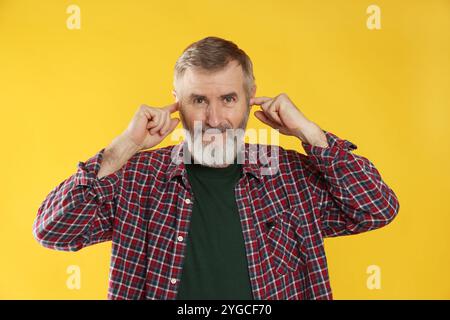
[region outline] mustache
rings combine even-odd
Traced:
[[[215,134],[220,133],[224,133],[229,129],[233,129],[233,127],[229,124],[224,123],[214,127],[212,127],[206,124],[202,124],[201,129],[201,131],[204,135],[204,133]],[[200,130],[199,131],[200,133]]]
[[[203,135],[204,134],[206,133],[211,134],[224,133],[229,129],[234,129],[231,127],[210,127],[202,130]]]

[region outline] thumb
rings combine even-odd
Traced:
[[[177,126],[180,123],[180,119],[176,118],[172,118],[171,120],[170,118],[170,123],[169,128],[167,132],[164,136],[164,137],[170,134]]]
[[[278,129],[279,127],[279,125],[273,121],[268,117],[265,114],[265,113],[259,110],[254,112],[255,117],[259,119],[262,122],[266,124],[275,129]]]

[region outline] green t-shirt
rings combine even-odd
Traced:
[[[235,199],[234,188],[241,175],[242,169],[241,164],[234,164],[224,168],[213,168],[195,164],[186,164],[188,178],[192,188],[194,199],[192,215],[188,236],[184,265],[178,292],[177,299],[253,299],[242,230],[239,214]]]

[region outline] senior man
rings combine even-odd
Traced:
[[[369,160],[352,152],[357,146],[323,129],[306,117],[286,94],[270,97],[255,97],[256,89],[251,60],[244,51],[231,41],[215,37],[207,37],[188,46],[176,62],[174,78],[174,103],[163,107],[141,106],[124,132],[88,160],[79,163],[77,171],[51,191],[40,207],[33,228],[33,235],[43,246],[58,250],[76,251],[92,244],[112,240],[112,249],[108,299],[332,299],[323,238],[361,233],[379,228],[391,222],[399,210],[399,203],[393,191],[385,184],[376,168]],[[280,148],[263,148],[266,152],[253,152],[252,146],[264,147],[260,144],[242,143],[243,135],[236,133],[245,130],[251,108],[259,108],[254,113],[255,117],[281,134],[297,137],[306,154]],[[186,138],[180,144],[147,150],[156,146],[176,128],[181,119]],[[276,160],[268,169],[268,156]],[[178,110],[180,119],[172,116]]]

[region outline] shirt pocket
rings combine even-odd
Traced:
[[[306,248],[305,238],[298,231],[301,227],[300,222],[295,209],[283,211],[263,222],[268,244],[268,249],[271,262],[275,267],[277,273],[283,275],[284,275],[290,272],[294,272],[305,266],[308,259],[307,246]]]

